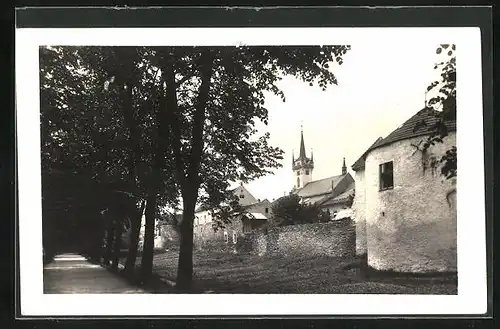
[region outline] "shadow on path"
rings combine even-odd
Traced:
[[[44,293],[51,294],[63,294],[74,293],[78,294],[123,293],[149,293],[140,288],[131,285],[123,278],[116,275],[99,265],[91,262],[81,255],[68,253],[54,256],[53,260],[44,266],[43,275]]]

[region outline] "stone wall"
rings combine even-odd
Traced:
[[[162,224],[158,226],[160,235],[155,238],[155,245],[157,248],[168,249],[178,249],[180,244],[180,233],[178,227],[170,224]]]
[[[262,255],[266,254],[275,256],[292,257],[328,256],[331,257],[353,257],[355,254],[355,229],[352,220],[346,219],[328,223],[321,223],[283,226],[257,230],[244,235],[236,247],[237,252]]]
[[[353,202],[352,208],[353,214],[353,219],[355,223],[356,231],[356,255],[362,256],[367,254],[367,248],[366,225],[366,207],[365,184],[365,177],[364,169],[356,172],[355,175],[356,186],[355,195]]]
[[[211,223],[197,225],[193,228],[194,236],[194,247],[199,250],[207,250],[219,252],[220,251],[233,251],[236,244],[243,234],[243,225],[241,220],[235,220],[224,227],[226,228],[220,228],[215,232]],[[236,234],[236,243],[233,242],[233,234]],[[227,243],[226,240],[225,234],[227,234]]]
[[[265,229],[259,229],[249,233],[242,235],[236,244],[235,249],[238,253],[244,253],[257,255],[261,256],[266,254],[267,250],[267,237]]]
[[[378,270],[419,273],[428,272],[443,272],[456,271],[457,266],[456,251],[456,196],[454,180],[446,180],[440,173],[440,168],[431,168],[429,158],[423,156],[414,146],[427,137],[423,136],[397,142],[374,150],[368,153],[365,164],[366,223],[368,258],[368,265]],[[393,189],[379,191],[379,164],[393,160],[394,184]],[[453,133],[444,139],[444,144],[437,144],[429,149],[428,155],[433,156],[438,160],[444,152],[456,143],[455,134]]]
[[[351,220],[347,219],[326,223],[320,223],[286,226],[273,228],[268,230],[267,251],[270,254],[277,254],[283,256],[318,256],[343,257],[353,257],[355,254],[355,231],[354,226]]]

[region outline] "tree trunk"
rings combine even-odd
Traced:
[[[107,234],[106,249],[104,259],[104,263],[107,267],[108,266],[112,257],[113,253],[114,236],[115,228],[114,222],[115,221],[111,220],[110,221]]]
[[[144,212],[145,204],[145,199],[141,203],[140,209],[132,216],[131,221],[131,230],[129,246],[125,268],[125,273],[129,276],[133,276],[135,268],[135,264],[137,256],[137,252],[139,241],[140,231],[142,216]]]
[[[114,271],[118,271],[119,265],[119,260],[122,243],[123,226],[122,222],[123,218],[119,218],[116,225],[114,243],[114,253],[113,258],[112,265],[111,269]]]
[[[165,166],[165,154],[170,141],[169,139],[168,124],[165,119],[165,115],[163,112],[165,105],[164,87],[160,87],[160,92],[159,103],[156,112],[157,133],[156,140],[156,147],[153,160],[152,172],[149,178],[148,187],[148,191],[145,214],[145,228],[143,254],[141,264],[141,278],[144,283],[151,278],[153,265],[155,222],[157,203],[157,197],[162,177],[162,171]]]
[[[209,50],[203,50],[201,60],[202,66],[200,71],[201,75],[201,83],[195,111],[193,115],[193,122],[191,132],[191,147],[189,161],[186,168],[186,164],[182,159],[181,148],[181,135],[177,118],[178,110],[174,67],[168,61],[164,63],[165,79],[167,90],[167,102],[168,112],[171,120],[170,124],[173,132],[173,146],[177,176],[182,190],[183,206],[183,219],[180,225],[180,244],[178,268],[176,283],[178,289],[182,291],[189,290],[191,287],[193,275],[193,223],[195,207],[198,196],[198,191],[201,183],[199,173],[204,144],[203,139],[206,114],[206,107],[209,96],[213,66],[213,53]]]
[[[145,227],[144,238],[143,251],[141,265],[141,278],[143,282],[147,282],[151,278],[153,265],[154,239],[155,219],[157,196],[157,189],[154,188],[149,190],[148,197],[146,206],[145,217]]]
[[[191,287],[193,276],[193,221],[195,210],[196,197],[192,197],[184,200],[183,217],[180,226],[180,243],[178,267],[176,282],[176,288],[181,291],[188,291]]]

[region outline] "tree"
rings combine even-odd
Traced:
[[[165,115],[162,119],[168,123],[177,181],[180,188],[183,205],[183,218],[180,224],[181,237],[177,281],[177,287],[182,290],[190,287],[192,278],[193,223],[195,206],[201,193],[212,194],[216,191],[225,191],[231,181],[248,181],[270,173],[272,169],[280,166],[282,151],[268,145],[269,134],[256,138],[255,122],[260,121],[267,124],[268,112],[264,105],[264,92],[271,92],[285,100],[285,96],[277,84],[283,75],[292,75],[312,85],[317,84],[324,90],[329,85],[337,83],[336,76],[328,69],[332,62],[342,63],[342,56],[349,50],[349,46],[309,46],[305,47],[186,47],[179,48],[165,47],[158,48],[158,59],[166,89]]]
[[[437,91],[437,94],[428,101],[426,105],[432,112],[438,121],[430,128],[431,133],[423,144],[424,153],[429,147],[438,143],[442,143],[444,138],[448,135],[448,130],[446,124],[447,121],[456,120],[456,58],[455,54],[456,46],[453,44],[442,44],[437,48],[436,53],[439,54],[445,52],[448,59],[435,65],[434,69],[439,70],[441,79],[433,82],[427,87],[427,91]],[[440,161],[443,165],[440,173],[448,179],[456,177],[457,171],[457,165],[456,158],[457,150],[455,145],[441,157]]]
[[[285,96],[279,88],[279,81],[283,75],[292,75],[312,85],[318,85],[323,89],[338,82],[329,67],[334,63],[342,64],[342,56],[349,50],[348,46],[301,47],[191,47],[125,48],[103,47],[57,47],[44,49],[45,66],[42,101],[44,105],[43,132],[48,172],[59,165],[62,171],[76,167],[76,173],[91,173],[93,188],[101,197],[92,208],[97,215],[114,202],[113,195],[118,191],[132,195],[127,203],[138,212],[146,199],[146,238],[142,264],[143,277],[147,278],[151,273],[154,224],[158,203],[176,203],[176,191],[182,198],[183,219],[178,223],[181,236],[177,284],[180,289],[188,289],[192,280],[193,224],[195,205],[205,198],[208,202],[223,201],[216,217],[222,221],[225,216],[233,216],[237,211],[226,192],[231,183],[238,181],[246,182],[268,174],[281,165],[282,150],[269,145],[269,134],[259,135],[254,125],[259,121],[267,125],[268,111],[264,106],[265,92],[271,92],[285,100]],[[111,219],[109,242],[116,238],[116,225],[124,224],[132,216],[114,215],[122,218]]]
[[[148,181],[153,181],[150,167],[157,142],[153,133],[157,123],[151,119],[158,108],[158,85],[157,72],[150,66],[148,49],[140,47],[42,47],[40,51],[41,61],[42,156],[45,198],[44,209],[51,208],[59,200],[64,202],[57,210],[57,218],[69,218],[65,213],[81,204],[85,204],[87,209],[92,209],[95,220],[90,221],[73,210],[71,220],[67,219],[68,227],[63,227],[62,231],[73,232],[76,224],[89,232],[100,231],[96,236],[96,245],[103,238],[105,229],[101,212],[107,209],[106,216],[109,220],[107,242],[110,252],[107,259],[113,258],[115,269],[118,263],[117,253],[120,248],[121,232],[130,222],[133,231],[126,266],[131,271],[134,267],[140,221],[148,188]],[[170,173],[167,167],[160,175],[157,183],[162,194],[159,205],[176,198],[175,187],[168,180]],[[75,184],[58,184],[62,189],[45,189],[56,181],[53,171],[61,172],[64,177]],[[72,194],[85,191],[85,196],[68,198],[63,196]],[[91,188],[82,190],[82,181]],[[44,216],[45,222],[49,223],[52,216]],[[44,225],[44,229],[55,230],[52,226]],[[117,203],[120,209],[126,212],[116,211]],[[87,180],[76,178],[84,175]],[[90,223],[95,226],[85,227]]]
[[[88,240],[97,244],[103,228],[100,220],[100,211],[107,194],[106,187],[99,188],[96,183],[97,170],[90,170],[99,156],[107,152],[102,148],[96,152],[96,148],[101,141],[96,127],[107,118],[96,113],[94,101],[100,100],[92,80],[80,66],[79,59],[72,47],[40,47],[41,124],[42,186],[44,233],[57,232],[62,235],[52,239],[51,243],[66,242],[64,248],[88,248]],[[83,240],[83,236],[92,238]],[[55,218],[59,220],[52,225]],[[111,139],[112,145],[115,139]]]
[[[328,212],[324,212],[317,206],[313,204],[308,204],[302,203],[300,197],[295,194],[290,194],[290,195],[282,197],[275,202],[272,207],[272,211],[274,215],[274,219],[277,223],[278,226],[282,226],[302,224],[310,223],[325,222],[330,220]]]
[[[126,144],[127,152],[125,166],[127,170],[123,177],[132,205],[130,214],[131,230],[129,248],[125,269],[126,273],[133,274],[137,251],[142,214],[145,210],[146,224],[141,272],[143,281],[147,281],[151,274],[152,269],[155,219],[159,206],[177,201],[177,192],[175,182],[172,178],[169,157],[165,152],[168,148],[168,141],[166,137],[164,123],[159,120],[158,114],[164,100],[164,88],[158,78],[159,69],[153,65],[150,60],[154,53],[150,48],[140,47],[91,47],[81,50],[82,54],[93,70],[100,73],[99,83],[103,85],[109,97],[116,97],[118,106],[128,133]],[[161,200],[157,199],[160,191],[162,195]]]

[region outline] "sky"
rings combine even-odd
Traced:
[[[324,92],[317,86],[311,86],[293,77],[286,76],[279,86],[285,94],[286,102],[271,94],[267,95],[265,105],[269,111],[269,124],[259,126],[259,133],[269,131],[271,145],[279,147],[285,151],[282,168],[275,170],[274,175],[269,175],[248,183],[246,187],[256,198],[272,200],[289,193],[293,186],[292,159],[292,150],[297,157],[299,152],[300,132],[302,123],[307,156],[313,149],[315,167],[313,171],[313,180],[341,174],[343,156],[349,172],[354,176],[351,166],[378,137],[385,137],[424,107],[426,87],[440,75],[433,67],[440,59],[436,53],[437,45],[430,43],[416,43],[409,39],[407,44],[382,45],[370,44],[361,44],[351,45],[351,50],[345,55],[343,64],[334,66],[332,70],[337,76],[338,84],[331,86]]]

